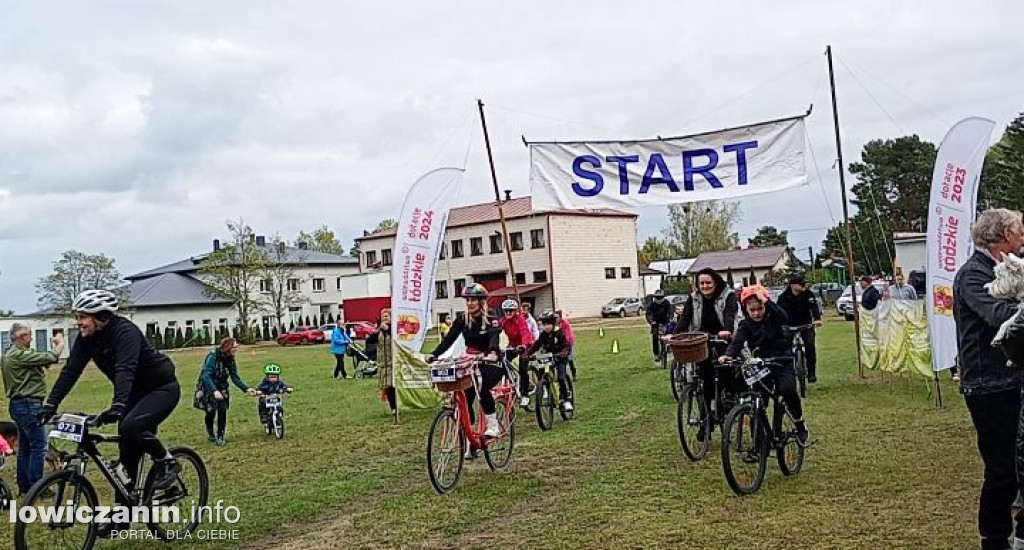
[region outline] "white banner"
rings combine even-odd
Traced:
[[[638,141],[547,143],[531,143],[531,190],[534,210],[550,210],[572,208],[624,208],[734,198],[786,189],[806,184],[804,116],[686,137]]]
[[[439,168],[427,173],[414,183],[405,200],[398,225],[394,252],[391,295],[392,311],[392,331],[398,344],[415,353],[419,353],[430,321],[430,312],[435,290],[434,285],[436,271],[449,211],[457,200],[462,182],[463,169],[453,168]]]
[[[972,117],[960,121],[951,128],[940,145],[932,178],[929,207],[926,270],[927,286],[926,293],[929,333],[932,346],[932,368],[937,371],[954,367],[957,355],[956,329],[953,315],[953,282],[956,272],[974,251],[969,231],[975,218],[978,182],[995,122],[982,118]]]

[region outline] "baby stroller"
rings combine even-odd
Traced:
[[[365,349],[361,348],[357,343],[353,342],[348,345],[348,354],[355,361],[354,374],[355,378],[367,378],[377,376],[378,368],[376,362],[376,345],[368,344]]]

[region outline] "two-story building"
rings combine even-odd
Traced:
[[[534,211],[530,196],[503,200],[503,208],[508,230],[514,273],[509,269],[497,204],[493,202],[453,208],[450,212],[435,285],[434,322],[442,315],[451,316],[465,310],[460,294],[466,285],[478,282],[492,292],[492,305],[498,305],[503,297],[514,295],[513,277],[523,301],[532,302],[535,311],[550,308],[563,310],[568,317],[599,316],[601,305],[616,297],[638,296],[641,291],[636,253],[637,233],[636,214],[609,209]],[[391,271],[396,230],[392,227],[357,239],[360,247],[360,267],[363,272]]]

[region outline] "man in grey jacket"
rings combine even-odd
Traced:
[[[1024,385],[1024,369],[1007,365],[1006,357],[990,344],[1001,324],[1016,315],[1016,301],[1011,299],[996,299],[990,296],[984,285],[994,280],[994,267],[1007,253],[1017,253],[1024,244],[1024,227],[1020,213],[1004,209],[991,209],[980,214],[972,229],[972,239],[977,249],[955,275],[953,313],[956,324],[959,361],[961,372],[961,389],[977,433],[978,448],[984,463],[984,479],[979,505],[978,520],[983,549],[1011,549],[1009,540],[1014,534],[1012,505],[1018,493],[1017,462],[1017,449],[1023,449],[1024,439],[1018,440],[1018,419],[1021,413],[1021,390]],[[1017,512],[1016,544],[1024,549],[1024,512]]]

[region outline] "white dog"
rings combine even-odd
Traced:
[[[1007,254],[1002,261],[997,263],[994,269],[995,279],[984,286],[993,298],[1013,298],[1024,301],[1024,259],[1013,254]],[[1007,330],[1021,315],[1016,315],[1003,323],[992,342],[992,346],[998,346],[1004,337]],[[1017,309],[1021,310],[1023,306],[1019,305]]]

